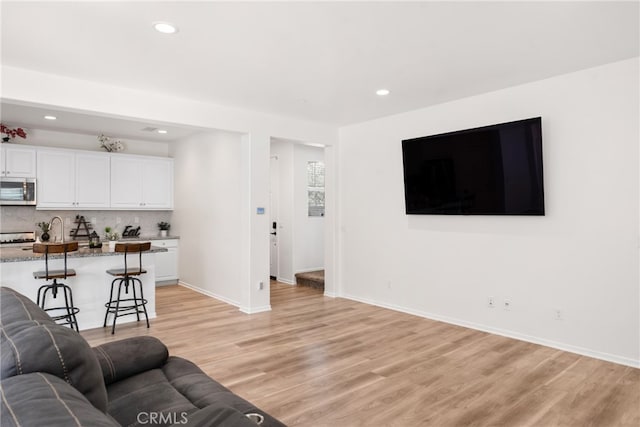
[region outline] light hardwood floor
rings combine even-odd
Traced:
[[[247,315],[239,312],[237,308],[179,286],[160,287],[157,291],[157,317],[148,330],[141,323],[117,325],[115,337],[111,336],[109,328],[86,331],[81,334],[93,345],[136,335],[154,335],[168,346],[170,353],[192,360],[208,374],[232,390],[291,426],[439,426],[640,426],[640,370],[397,312],[344,299],[324,297],[318,290],[271,283],[272,312]]]

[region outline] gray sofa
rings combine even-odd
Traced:
[[[0,426],[133,426],[142,425],[165,426],[256,426],[255,419],[263,418],[262,426],[285,426],[281,422],[265,413],[209,377],[194,364],[184,359],[168,355],[168,349],[155,337],[143,336],[112,342],[93,348],[76,332],[66,327],[55,324],[44,311],[28,298],[9,288],[3,286],[0,290],[0,389],[1,393]]]

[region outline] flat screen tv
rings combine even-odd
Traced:
[[[517,121],[411,139],[402,140],[404,175],[406,214],[491,215],[545,215],[544,204],[541,117]]]

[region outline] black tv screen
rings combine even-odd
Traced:
[[[406,214],[489,215],[544,215],[541,117],[528,119],[406,140],[402,141]]]

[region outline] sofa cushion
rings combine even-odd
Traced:
[[[186,412],[192,412],[198,409],[193,403],[171,386],[161,369],[153,369],[111,384],[107,388],[109,398],[108,413],[116,419],[121,425],[130,425],[136,422],[139,413],[144,412],[148,413],[179,414]]]
[[[168,350],[164,344],[156,338],[151,336],[138,336],[107,343],[93,348],[95,354],[102,369],[104,380],[106,385],[110,384],[148,370],[159,368],[165,363],[168,357]]]
[[[0,387],[2,394],[0,425],[4,427],[45,425],[51,427],[83,426],[104,427],[111,427],[119,425],[113,419],[96,408],[77,390],[58,377],[44,373],[32,373],[13,377],[2,380]]]
[[[10,288],[6,287],[0,287],[0,325],[13,323],[18,321],[27,320],[35,320],[44,323],[54,323],[52,319],[37,305],[31,300],[25,296]]]
[[[190,417],[195,415],[200,410],[212,406],[227,406],[242,414],[251,413],[257,413],[265,416],[263,427],[274,426],[284,426],[283,424],[232,392],[208,376],[194,364],[184,359],[172,356],[168,358],[167,363],[163,365],[161,369],[150,370],[120,381],[115,382],[107,386],[109,401],[108,413],[123,425],[129,425],[134,422],[140,411],[149,411],[175,417],[185,413]]]
[[[102,411],[106,411],[107,405],[107,395],[101,369],[93,352],[87,343],[77,332],[65,327],[49,323],[40,323],[34,320],[17,322],[9,325],[3,325],[0,329],[0,345],[3,350],[0,356],[0,378],[4,379],[13,376],[36,372],[45,372],[56,376],[62,379],[84,394],[91,403]]]
[[[162,368],[163,372],[172,386],[188,399],[197,407],[202,408],[217,403],[228,405],[233,408],[244,414],[251,413],[257,413],[264,417],[263,427],[272,426],[285,426],[282,423],[257,407],[234,393],[207,375],[198,367],[194,363],[179,357],[171,356]]]

